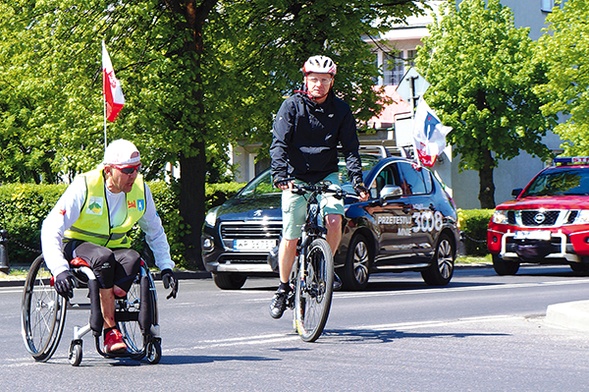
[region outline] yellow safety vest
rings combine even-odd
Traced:
[[[127,248],[131,247],[131,241],[127,234],[138,220],[144,215],[146,206],[145,187],[142,175],[138,175],[130,192],[126,194],[127,208],[127,216],[123,224],[111,228],[108,206],[105,191],[105,181],[102,170],[98,169],[82,174],[87,188],[86,199],[79,218],[64,235],[65,240],[80,240],[111,248]]]

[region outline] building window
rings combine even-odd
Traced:
[[[407,70],[414,65],[414,60],[417,54],[417,50],[400,51],[394,55],[385,53],[383,59],[383,71],[384,85],[397,85],[401,82],[402,78]]]
[[[541,3],[541,10],[544,12],[552,12],[552,8],[554,7],[554,0],[542,0]]]

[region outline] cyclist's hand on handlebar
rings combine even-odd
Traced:
[[[164,269],[161,273],[161,277],[165,289],[171,288],[170,293],[166,298],[169,299],[172,297],[175,299],[177,295],[178,289],[178,281],[171,269]]]
[[[290,180],[280,180],[282,181],[277,181],[275,184],[276,187],[282,190],[284,190],[293,189],[294,183],[294,181]]]
[[[356,184],[354,188],[356,192],[359,196],[360,201],[367,201],[369,197],[369,192],[367,188],[362,184]]]
[[[58,294],[66,298],[73,298],[73,290],[76,286],[75,278],[69,269],[62,272],[57,275],[54,282],[54,287]]]

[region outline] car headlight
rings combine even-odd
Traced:
[[[503,210],[495,210],[492,217],[492,222],[496,224],[508,224],[508,220],[507,211]]]
[[[212,227],[214,227],[216,222],[217,216],[218,207],[216,207],[212,209],[206,214],[205,220],[206,224]]]
[[[589,224],[589,210],[579,210],[578,214],[573,223],[574,224]]]

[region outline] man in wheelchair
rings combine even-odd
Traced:
[[[70,270],[69,261],[75,258],[80,258],[90,265],[99,283],[100,303],[103,317],[104,351],[113,354],[127,351],[121,332],[117,329],[115,319],[115,298],[121,298],[125,296],[140,268],[140,254],[131,248],[131,241],[127,234],[136,222],[144,232],[147,244],[153,252],[156,264],[161,271],[162,280],[165,288],[171,288],[169,297],[177,298],[178,282],[172,270],[175,265],[170,256],[170,248],[150,190],[139,172],[141,165],[139,150],[129,141],[120,139],[111,142],[105,150],[103,162],[95,169],[77,176],[60,198],[43,223],[41,233],[42,252],[47,266],[55,278],[54,288],[62,296],[72,298],[75,285],[75,278]]]

